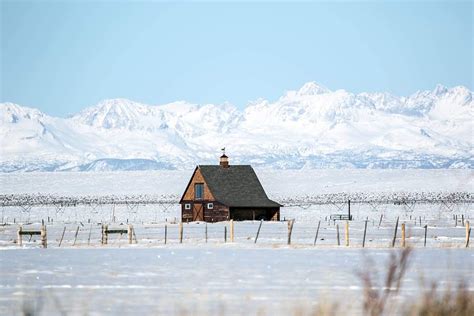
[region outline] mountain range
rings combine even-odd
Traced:
[[[474,109],[473,93],[463,85],[450,88],[439,85],[429,91],[419,91],[408,97],[400,97],[387,93],[353,93],[343,90],[332,91],[314,82],[309,82],[296,91],[288,91],[276,101],[261,99],[251,102],[242,111],[227,103],[219,105],[209,104],[198,105],[183,101],[162,105],[147,105],[124,99],[106,100],[67,118],[52,117],[36,109],[9,103],[0,103],[0,172],[31,171],[91,171],[114,170],[191,169],[197,164],[216,164],[222,147],[226,147],[231,164],[251,164],[257,167],[270,168],[473,168],[473,129]]]

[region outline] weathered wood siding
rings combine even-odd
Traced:
[[[206,208],[204,214],[204,220],[207,222],[216,222],[229,220],[229,209],[228,207],[217,202],[214,202],[214,206],[213,209],[207,209],[207,205],[206,203]]]
[[[187,202],[183,202],[181,205],[182,213],[182,222],[188,222],[192,221],[193,214],[191,213],[193,212],[192,210],[193,206],[192,203],[190,203],[189,204],[191,204],[191,209],[187,210],[185,208],[185,204],[188,204]]]
[[[203,216],[199,218],[207,222],[216,222],[229,220],[229,208],[224,205],[214,201],[183,201],[181,206],[182,214],[182,222],[190,222],[196,220],[195,216],[196,214],[194,210],[198,207],[200,208],[203,204]],[[187,210],[185,208],[185,204],[191,204],[191,209]],[[208,208],[208,203],[213,203],[213,208],[211,209]]]
[[[215,200],[214,196],[212,194],[201,173],[199,167],[194,174],[188,187],[183,197],[183,201],[185,200],[187,201],[194,200],[195,195],[195,189],[194,191],[195,184],[199,183],[203,183],[204,185],[204,190],[203,199],[201,200],[211,201]]]

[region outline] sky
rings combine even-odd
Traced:
[[[285,91],[298,89],[307,81],[314,81],[332,90],[343,89],[356,93],[382,91],[408,96],[418,90],[431,90],[439,83],[447,86],[464,85],[473,91],[473,5],[472,1],[364,2],[301,2],[179,3],[152,1],[15,1],[1,0],[1,78],[0,102],[10,102],[37,108],[50,115],[67,116],[108,98],[126,98],[148,104],[163,104],[179,100],[202,104],[230,102],[241,109],[258,97],[276,101]]]

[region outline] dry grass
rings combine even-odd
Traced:
[[[377,276],[377,270],[370,268],[374,265],[368,265],[364,271],[358,273],[364,287],[363,300],[363,308],[366,315],[377,316],[384,314],[391,297],[399,293],[405,273],[408,267],[410,255],[412,251],[411,248],[405,248],[399,252],[392,252],[389,259],[386,274],[383,285],[376,284]]]
[[[474,293],[468,291],[466,284],[460,282],[456,288],[448,288],[441,291],[439,289],[437,283],[434,282],[424,293],[419,303],[412,304],[405,315],[409,316],[413,316],[417,315],[422,316],[463,316],[474,315]]]
[[[411,252],[411,248],[406,248],[397,253],[391,253],[386,270],[386,274],[383,286],[378,285],[373,282],[376,280],[376,270],[371,270],[368,264],[364,272],[359,274],[364,287],[363,306],[365,315],[376,316],[384,315],[393,313],[394,309],[389,307],[393,297],[397,295],[400,291],[405,274],[410,262]],[[401,306],[397,306],[403,315],[410,316],[469,316],[474,315],[474,293],[469,291],[465,283],[459,283],[456,288],[449,288],[439,289],[437,282],[433,282],[430,286],[425,289],[421,297],[416,298],[418,302],[396,302],[400,305],[404,305],[408,304],[409,308],[402,312]]]

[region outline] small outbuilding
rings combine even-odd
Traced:
[[[199,221],[214,222],[227,220],[231,219],[236,220],[271,220],[276,221],[280,220],[280,204],[268,198],[253,168],[249,165],[229,165],[229,160],[225,153],[220,158],[220,165],[200,165],[196,167],[180,201],[182,212],[182,222]]]

